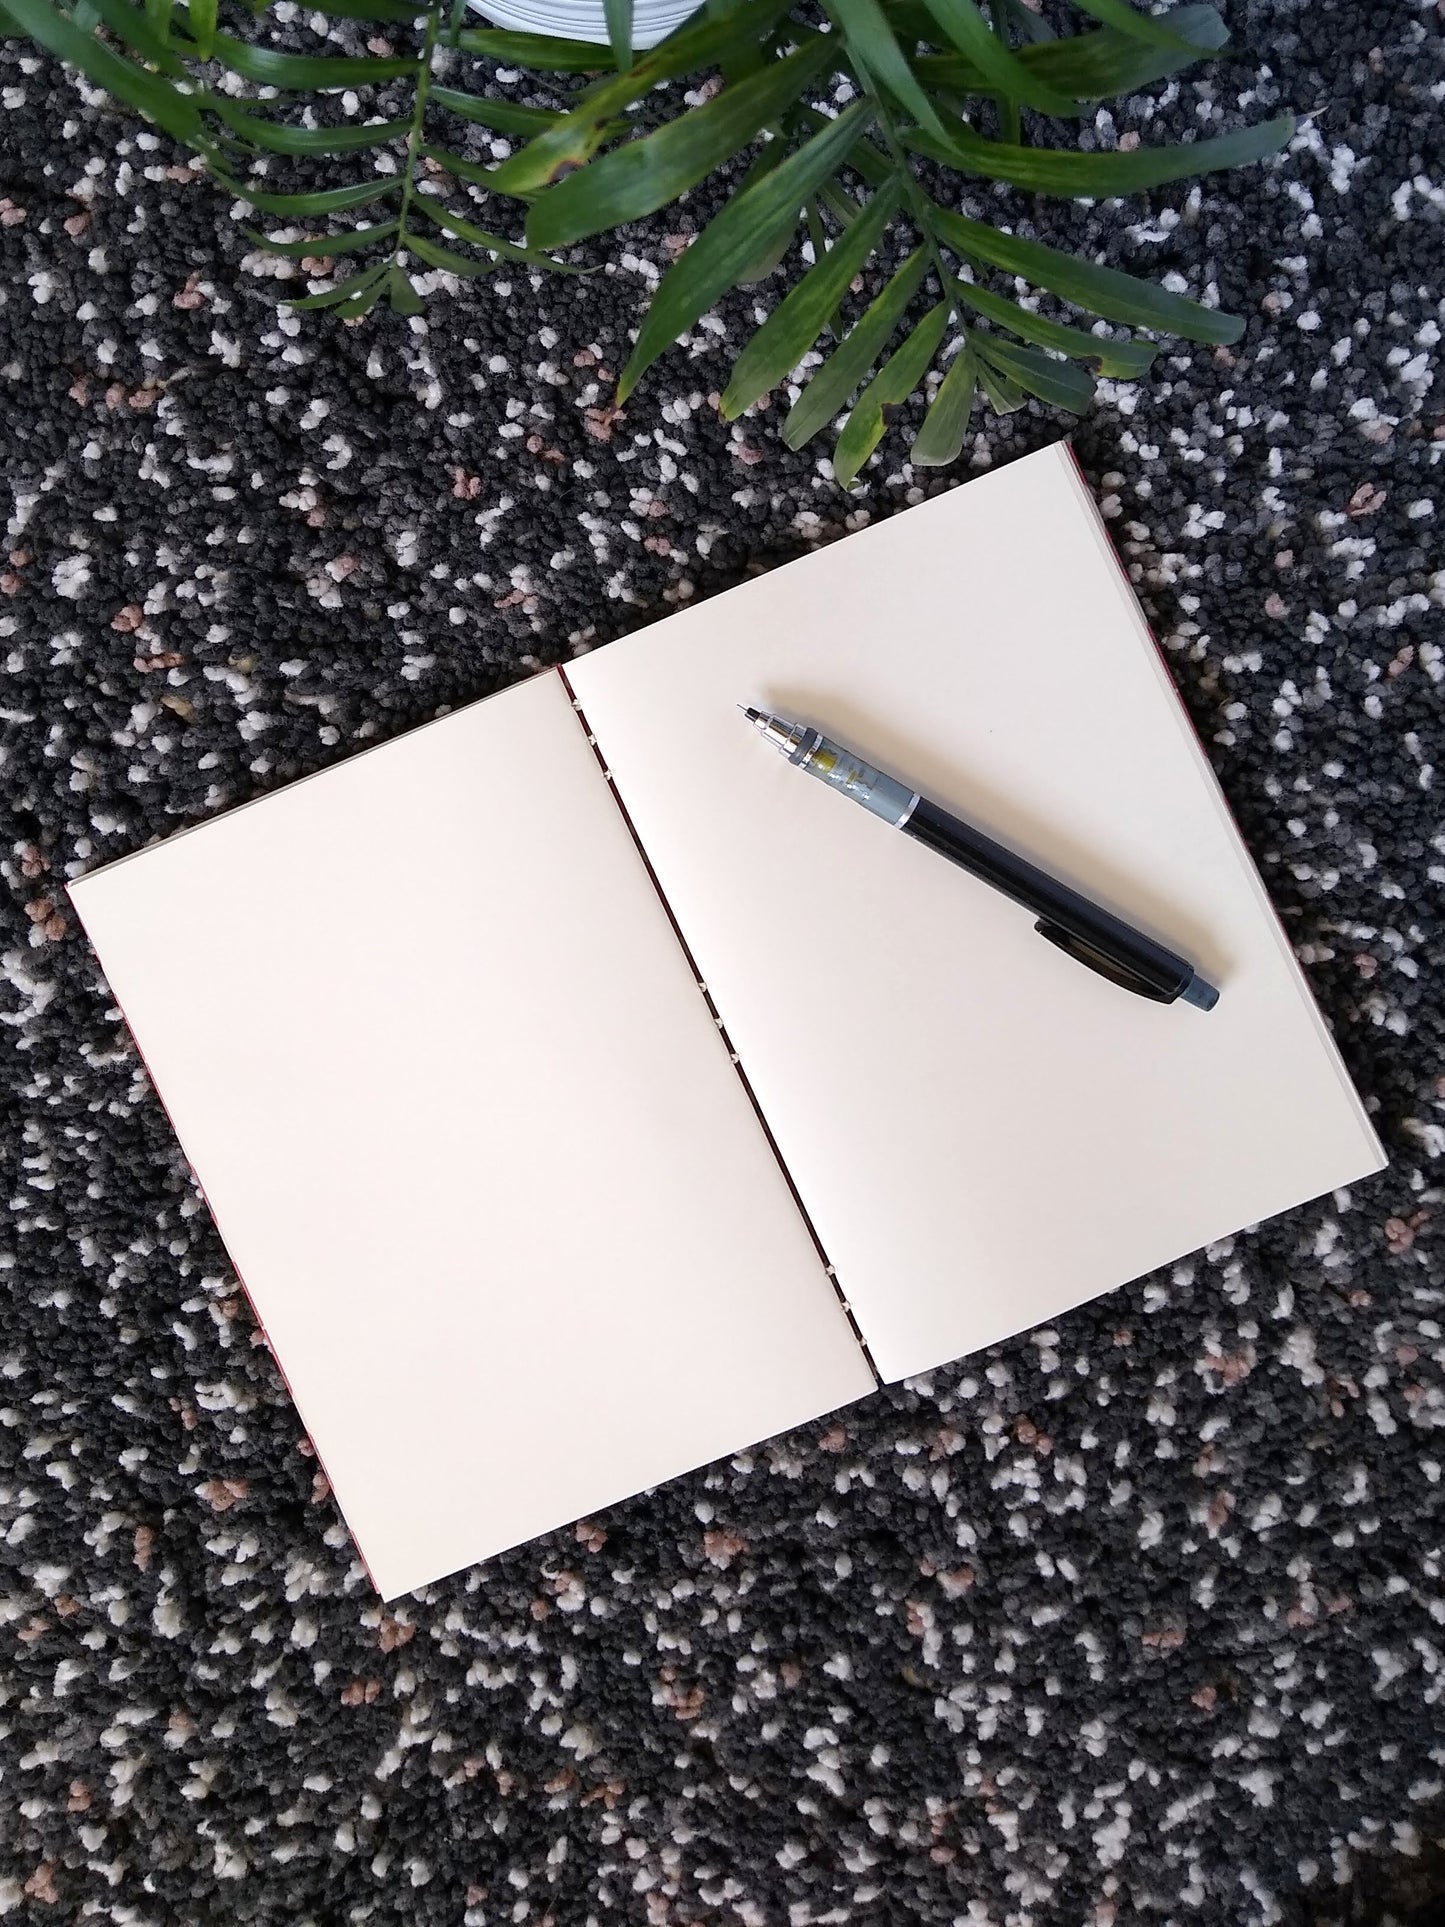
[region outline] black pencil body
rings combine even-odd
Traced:
[[[970,825],[921,795],[900,826],[907,834],[962,867],[1035,915],[1039,932],[1097,971],[1155,1001],[1170,1002],[1185,994],[1197,980],[1190,962]]]

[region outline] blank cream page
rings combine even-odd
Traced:
[[[866,1393],[874,1382],[558,676],[550,673],[82,879],[71,893],[251,1297],[377,1588],[389,1598]]]
[[[985,476],[572,664],[571,681],[882,1374],[896,1379],[1017,1332],[1200,1246],[1379,1167],[1379,1150],[1064,447],[1058,446]],[[1185,953],[1223,992],[1215,1011],[1153,1004],[1101,978],[1035,934],[1029,913],[793,767],[754,735],[734,705],[741,700],[816,726]]]

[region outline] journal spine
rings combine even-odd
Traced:
[[[746,1072],[653,865],[595,735],[563,666],[555,668],[573,711],[600,768],[692,976],[800,1216],[877,1387],[884,1383],[862,1332]]]

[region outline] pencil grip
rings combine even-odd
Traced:
[[[799,767],[847,795],[895,828],[903,823],[918,800],[914,791],[815,731],[796,760]]]

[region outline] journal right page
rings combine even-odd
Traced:
[[[1187,1252],[1380,1167],[1380,1150],[1065,447],[1018,461],[572,664],[568,674],[616,787],[713,998],[812,1223],[884,1377],[904,1377],[1023,1329]],[[1098,976],[1035,934],[1032,916],[915,841],[789,766],[749,729],[735,704],[752,703],[816,726],[1184,953],[1222,992],[1215,1010],[1151,1003]]]

